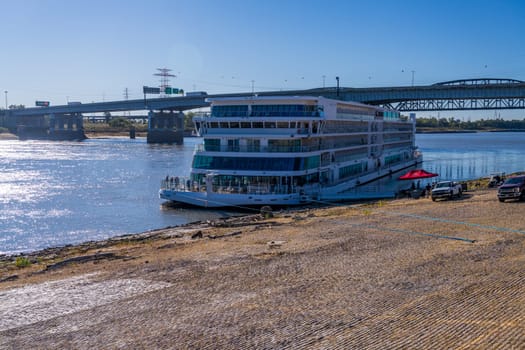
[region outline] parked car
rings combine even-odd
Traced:
[[[489,179],[488,186],[489,188],[496,187],[500,185],[504,182],[505,178],[505,173],[503,172],[499,172],[501,173],[495,173],[491,174]]]
[[[525,175],[520,175],[507,178],[498,189],[498,198],[500,202],[504,202],[507,199],[512,199],[525,200]]]
[[[462,196],[463,188],[461,184],[454,181],[442,181],[438,182],[431,192],[431,197],[432,201],[439,199],[446,198],[451,199],[455,196],[460,197]]]

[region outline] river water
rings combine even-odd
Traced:
[[[31,251],[49,247],[102,239],[114,236],[232,215],[231,211],[211,210],[192,208],[165,208],[157,195],[160,182],[166,175],[188,176],[194,147],[202,140],[195,138],[186,138],[183,145],[148,145],[144,139],[110,138],[106,139],[91,139],[80,142],[22,141],[0,140],[0,255]],[[439,178],[462,180],[481,177],[497,171],[512,172],[525,170],[525,133],[474,133],[470,134],[417,134],[416,141],[424,155],[424,169],[441,174]],[[392,180],[387,187],[405,185]]]

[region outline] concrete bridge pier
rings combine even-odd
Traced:
[[[44,115],[33,117],[23,117],[13,118],[13,122],[14,126],[12,127],[20,140],[33,139],[48,139],[48,123]]]
[[[84,133],[83,124],[83,116],[79,113],[73,113],[71,114],[50,114],[49,117],[49,132],[48,130],[49,139],[54,140],[82,140],[87,138]]]
[[[154,143],[183,144],[183,128],[184,114],[181,112],[175,112],[172,110],[167,113],[163,111],[157,112],[149,111],[148,116],[148,126],[147,143]]]

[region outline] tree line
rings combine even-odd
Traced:
[[[522,120],[505,120],[500,118],[494,119],[483,119],[472,121],[471,120],[463,121],[452,117],[448,118],[439,118],[434,117],[422,118],[418,117],[416,120],[416,127],[421,128],[438,128],[443,129],[466,130],[485,130],[498,129],[507,130],[520,129],[525,130],[525,118]]]

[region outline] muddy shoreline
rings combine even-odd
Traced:
[[[498,203],[495,190],[482,189],[466,193],[461,199],[433,202],[429,199],[403,199],[277,213],[266,218],[258,214],[186,225],[38,252],[29,257],[35,262],[26,267],[16,267],[14,261],[3,260],[0,265],[0,344],[0,348],[121,348],[191,348],[214,349],[257,348],[345,349],[354,348],[518,348],[525,343],[523,324],[525,317],[525,237],[524,202]]]

